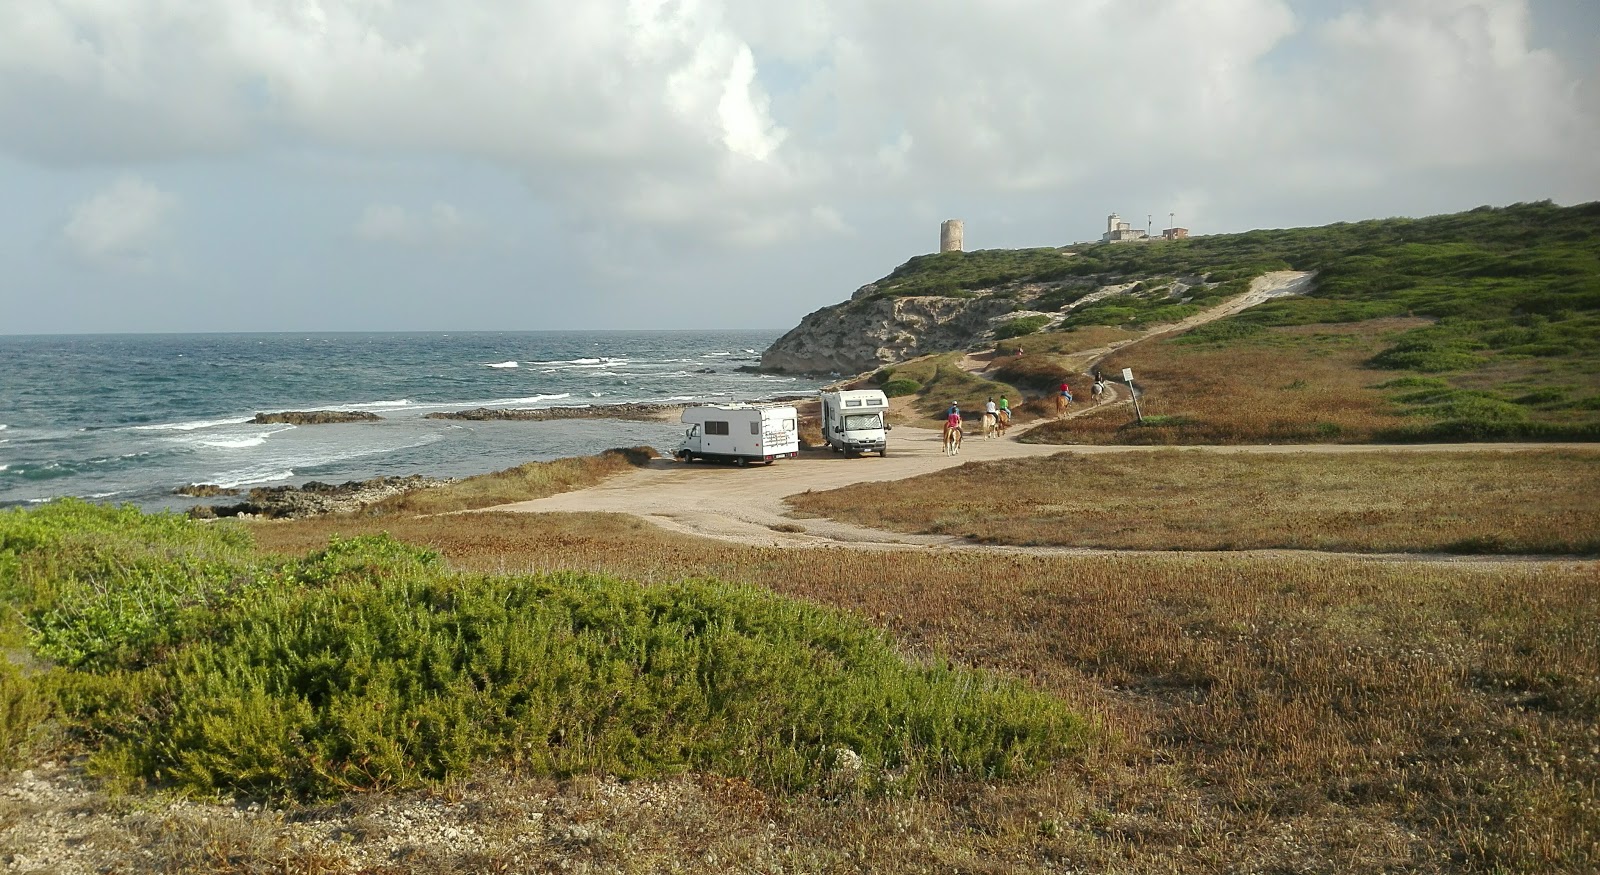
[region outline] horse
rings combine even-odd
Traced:
[[[997,418],[997,433],[1002,436],[1004,435],[1011,425],[1011,415],[1009,409],[1003,408],[999,411]]]
[[[1056,396],[1056,409],[1057,415],[1064,414],[1072,399],[1070,395],[1066,393],[1058,393]]]
[[[1095,381],[1092,386],[1092,398],[1096,403],[1100,402],[1104,394],[1106,387],[1104,381]]]
[[[943,439],[944,452],[948,455],[954,455],[959,454],[962,440],[962,429],[958,426],[951,426],[947,425],[944,430]]]
[[[982,419],[983,431],[985,438],[994,438],[1000,433],[999,414],[984,412]]]

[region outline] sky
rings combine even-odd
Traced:
[[[967,249],[1062,245],[1099,238],[1110,212],[1157,231],[1172,221],[1199,234],[1449,212],[1546,198],[1567,205],[1600,199],[1600,4],[1590,0],[787,0],[475,0],[0,0],[0,333],[787,328],[914,256],[936,250],[941,220],[963,219]]]

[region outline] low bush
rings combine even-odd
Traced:
[[[1040,391],[1054,390],[1063,382],[1071,382],[1077,375],[1069,368],[1047,356],[1039,355],[1025,355],[1008,359],[991,371],[994,378],[1010,385]]]
[[[1426,372],[1439,372],[1470,369],[1479,364],[1480,360],[1465,343],[1457,342],[1444,342],[1426,338],[1407,339],[1371,358],[1370,364],[1376,367],[1392,370],[1412,370]]]
[[[58,558],[47,535],[67,516],[101,532],[160,530],[144,555],[202,553],[215,534],[203,525],[64,504],[0,516],[0,552],[22,575],[13,603],[29,605],[34,645],[74,667],[53,689],[62,713],[94,748],[92,762],[102,772],[187,791],[271,798],[320,798],[352,790],[421,786],[462,777],[483,761],[548,775],[600,772],[627,777],[669,774],[690,769],[753,780],[780,792],[820,785],[843,748],[862,758],[861,789],[914,790],[928,774],[991,778],[1030,773],[1080,744],[1084,725],[1058,701],[1012,682],[946,665],[908,663],[882,634],[844,614],[748,587],[701,579],[648,587],[602,575],[570,573],[522,577],[459,575],[444,569],[436,553],[379,535],[337,540],[303,560],[263,565],[238,562],[185,588],[177,584],[185,565]],[[43,712],[32,685],[0,671],[0,741],[16,749]]]
[[[914,380],[903,379],[893,379],[883,383],[881,388],[887,397],[896,397],[916,394],[922,388],[922,384]]]
[[[1034,333],[1049,324],[1053,319],[1049,316],[1040,314],[1019,317],[1002,323],[994,331],[994,339],[1001,340],[1019,337]]]

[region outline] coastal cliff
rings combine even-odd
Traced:
[[[870,296],[877,287],[868,284],[848,302],[819,309],[805,317],[798,326],[779,338],[761,357],[761,370],[785,373],[857,373],[931,352],[962,346],[983,333],[994,318],[1012,312],[1016,303],[987,297],[967,298],[928,296],[894,298]]]

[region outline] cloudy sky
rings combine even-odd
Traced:
[[[0,333],[753,327],[782,329],[936,245],[940,220],[963,218],[968,249],[1066,244],[1098,237],[1108,212],[1160,229],[1171,215],[1198,234],[1449,211],[1549,198],[1565,205],[1600,199],[1600,3],[1587,0],[659,0],[0,0]]]

